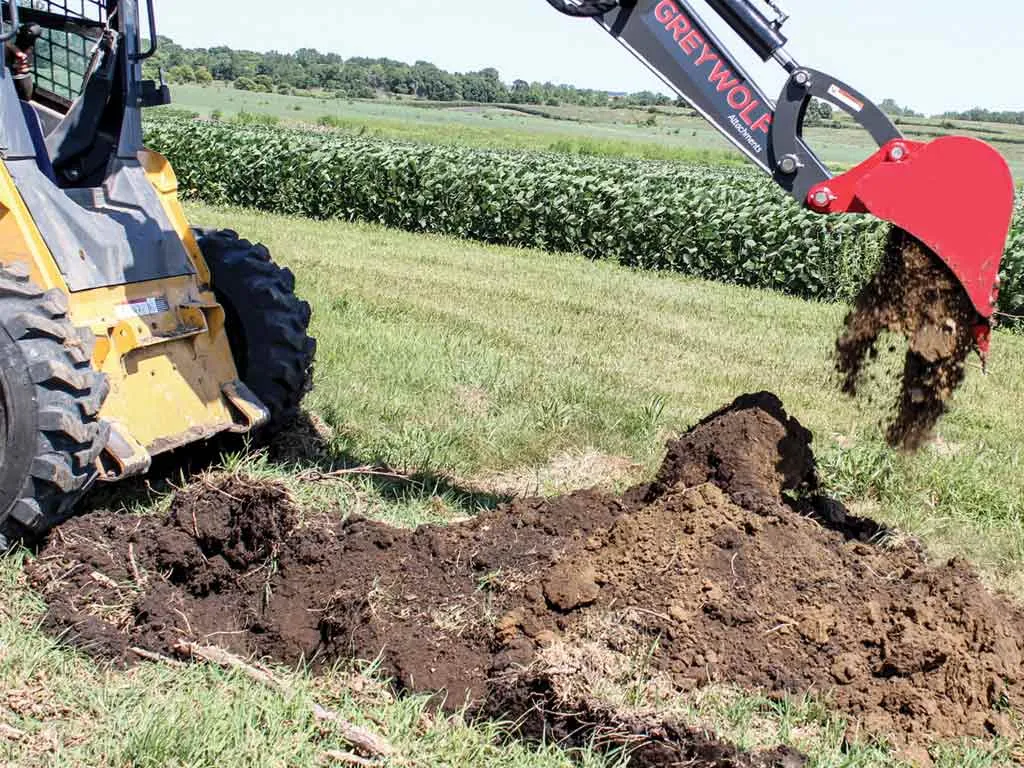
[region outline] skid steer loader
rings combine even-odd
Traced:
[[[0,131],[0,503],[0,551],[16,539],[37,537],[68,516],[82,493],[97,481],[112,482],[148,471],[153,456],[226,432],[248,432],[280,425],[292,415],[310,385],[315,343],[307,334],[311,308],[295,296],[293,274],[273,264],[266,249],[239,238],[234,232],[191,230],[177,198],[175,174],[164,157],[143,147],[141,109],[170,102],[166,86],[142,79],[142,63],[158,45],[152,1],[148,0],[148,31],[140,35],[140,9],[136,0],[35,0],[2,4],[6,66],[0,68]]]

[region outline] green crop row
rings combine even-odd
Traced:
[[[413,144],[311,131],[153,118],[146,125],[147,144],[168,157],[176,169],[183,194],[219,204],[232,204],[310,217],[367,221],[409,230],[439,233],[500,244],[571,252],[641,268],[676,270],[690,275],[825,300],[848,300],[875,268],[885,227],[867,216],[818,216],[794,204],[768,179],[748,168],[732,169],[527,152]],[[1024,218],[1019,217],[1004,281],[1004,307],[1024,305]]]
[[[1024,314],[1024,196],[1019,191],[1013,225],[1011,228],[1007,251],[1004,257],[1000,293],[999,308],[1003,311],[1018,316]],[[1022,318],[1004,317],[1002,322],[1020,327]]]

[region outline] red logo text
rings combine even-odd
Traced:
[[[723,97],[727,105],[738,112],[740,120],[752,130],[768,134],[772,121],[772,110],[757,99],[751,88],[727,66],[727,62],[672,0],[661,0],[654,10],[655,19],[663,25],[665,30],[672,34],[680,49],[694,62],[694,66],[707,72],[707,79]]]

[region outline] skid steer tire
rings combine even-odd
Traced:
[[[309,304],[294,295],[295,279],[291,271],[275,265],[266,246],[251,244],[230,230],[198,230],[194,232],[211,274],[213,292],[226,313],[226,330],[241,380],[248,386],[270,411],[271,418],[263,433],[268,436],[284,427],[297,413],[302,399],[311,389],[316,343],[307,333],[312,312]]]
[[[69,320],[67,297],[59,290],[44,291],[30,281],[27,270],[18,266],[0,267],[0,552],[18,540],[34,540],[71,516],[75,504],[99,475],[96,460],[108,441],[111,427],[98,417],[110,387],[105,375],[92,369],[91,359],[95,338],[89,329],[76,329]]]

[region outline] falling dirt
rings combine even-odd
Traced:
[[[877,356],[877,344],[883,331],[899,333],[908,339],[901,391],[887,435],[888,443],[914,451],[930,438],[938,421],[947,410],[953,395],[964,379],[966,359],[975,347],[972,329],[981,319],[959,282],[948,268],[923,243],[894,226],[890,232],[881,269],[857,296],[853,310],[846,318],[844,332],[837,342],[836,364],[846,393],[855,394],[867,361]]]
[[[281,488],[232,478],[201,483],[179,493],[165,519],[96,514],[63,525],[29,567],[30,580],[49,602],[46,626],[95,656],[132,662],[132,646],[170,655],[180,639],[219,645],[235,653],[319,666],[341,658],[375,659],[401,690],[444,692],[444,706],[456,707],[469,700],[484,714],[519,719],[525,733],[604,734],[614,743],[634,744],[639,765],[790,766],[803,764],[796,754],[740,755],[674,723],[613,708],[591,683],[551,654],[584,643],[621,656],[626,645],[650,649],[649,671],[676,694],[721,681],[777,696],[814,691],[850,718],[853,730],[914,746],[962,736],[1014,735],[1006,712],[1024,700],[1024,612],[986,591],[968,564],[955,560],[931,567],[915,546],[887,544],[883,529],[814,494],[817,481],[809,434],[771,394],[743,396],[672,443],[657,480],[617,496],[587,491],[548,500],[519,500],[463,524],[399,530],[360,518],[341,522],[302,518]],[[627,643],[593,626],[628,627],[634,638]]]

